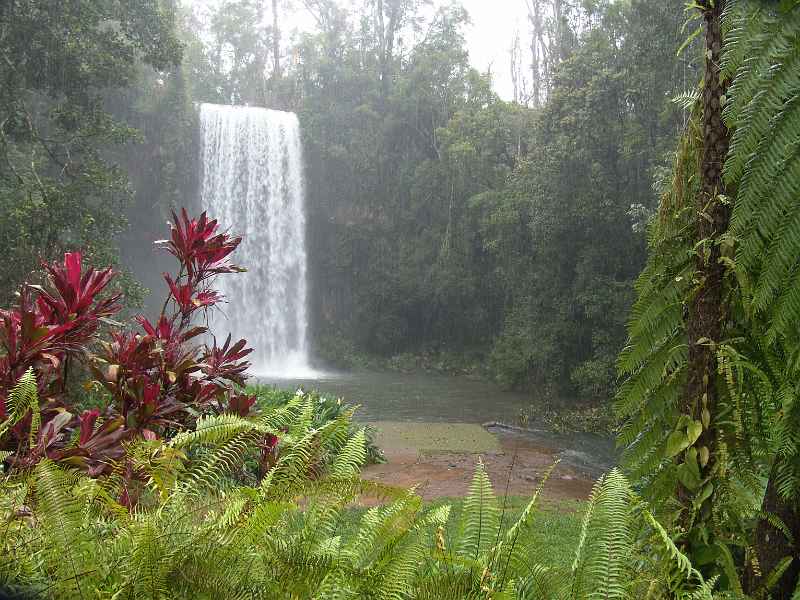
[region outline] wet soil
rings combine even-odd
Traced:
[[[491,432],[483,429],[484,435],[495,437],[495,444],[479,444],[475,451],[468,451],[461,446],[455,451],[440,447],[428,448],[426,442],[411,443],[412,435],[398,435],[396,423],[389,436],[384,432],[379,433],[378,442],[383,449],[387,460],[385,464],[367,466],[363,473],[364,478],[403,488],[418,486],[417,491],[426,501],[443,497],[458,497],[466,495],[477,461],[483,460],[497,496],[530,496],[540,486],[543,476],[562,455],[560,448],[537,443],[518,433],[493,428]],[[565,501],[582,501],[588,497],[597,474],[570,464],[568,460],[562,460],[555,467],[543,490],[543,501],[561,504]],[[407,424],[417,428],[425,424]],[[480,439],[479,435],[472,434],[474,438]]]

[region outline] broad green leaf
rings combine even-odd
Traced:
[[[702,433],[703,429],[703,424],[699,421],[695,420],[688,425],[686,434],[689,441],[687,445],[693,444],[699,438]]]
[[[689,463],[681,463],[678,467],[676,472],[679,480],[685,488],[691,491],[698,489],[701,484],[701,480],[692,468]]]
[[[689,446],[691,442],[688,439],[686,435],[683,431],[676,431],[671,433],[667,440],[666,449],[666,458],[672,458]]]

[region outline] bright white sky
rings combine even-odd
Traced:
[[[490,64],[495,90],[504,100],[511,100],[513,95],[510,71],[510,50],[515,31],[519,29],[522,41],[524,59],[531,60],[525,54],[527,31],[525,0],[462,0],[462,3],[469,13],[473,22],[466,35],[471,61],[474,67],[484,72]]]

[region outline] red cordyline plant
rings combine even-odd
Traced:
[[[115,274],[110,270],[83,269],[81,253],[66,253],[63,264],[43,265],[49,284],[48,288],[25,284],[19,292],[17,306],[0,312],[0,421],[13,426],[2,428],[3,434],[0,438],[0,450],[11,453],[4,460],[13,467],[25,468],[33,465],[43,457],[65,458],[65,441],[68,432],[76,427],[85,416],[77,417],[71,412],[64,396],[68,366],[71,360],[87,360],[89,347],[96,337],[101,323],[120,310],[120,296],[116,294],[101,296]],[[11,390],[28,369],[35,371],[39,403],[37,416],[31,408],[19,415],[9,415],[9,398]],[[111,422],[83,436],[84,441],[94,447],[118,443],[115,423]]]
[[[198,323],[197,314],[215,306],[222,298],[210,285],[217,275],[241,272],[242,268],[231,263],[228,257],[239,245],[241,238],[218,232],[218,223],[202,213],[198,219],[190,219],[184,209],[179,217],[174,213],[170,239],[160,242],[180,262],[177,275],[163,274],[169,291],[161,313],[154,324],[141,315],[138,319],[144,334],[119,333],[103,344],[93,367],[96,378],[112,395],[128,428],[148,439],[154,439],[191,425],[198,415],[212,411],[230,410],[246,415],[256,399],[233,392],[235,385],[243,385],[249,363],[244,359],[251,351],[243,339],[231,345],[230,335],[221,348],[214,342],[211,346],[198,342],[209,331]]]
[[[244,271],[228,259],[242,239],[219,231],[218,221],[209,219],[205,213],[192,220],[183,209],[180,216],[173,214],[170,239],[160,242],[179,262],[178,274],[163,274],[169,292],[155,324],[142,316],[136,318],[142,331],[125,331],[108,319],[121,309],[119,294],[104,294],[115,273],[111,270],[82,269],[81,253],[67,253],[63,265],[44,265],[48,283],[45,287],[25,285],[20,292],[18,306],[0,313],[0,424],[10,419],[8,404],[11,389],[29,368],[36,374],[41,410],[37,420],[31,412],[16,418],[12,428],[0,428],[0,449],[10,453],[4,460],[10,467],[27,468],[45,456],[73,464],[96,476],[120,467],[125,442],[139,438],[158,440],[191,426],[202,413],[229,411],[246,417],[256,399],[236,390],[244,383],[250,350],[244,341],[205,344],[207,328],[199,323],[201,314],[222,301],[220,294],[211,287],[216,276]],[[111,395],[107,407],[76,414],[65,394],[69,360],[80,361],[94,375],[93,385],[106,390]],[[100,324],[105,321],[111,326],[106,340],[99,339]]]

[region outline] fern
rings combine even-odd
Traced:
[[[35,490],[32,517],[40,525],[8,528],[4,547],[10,550],[15,562],[0,562],[0,581],[52,590],[54,598],[109,597],[120,599],[281,599],[314,598],[466,600],[601,597],[642,598],[649,587],[662,596],[675,589],[686,597],[707,598],[712,585],[696,575],[617,470],[598,482],[588,508],[573,567],[551,564],[547,548],[533,543],[540,486],[516,522],[502,532],[497,501],[483,463],[478,463],[460,519],[457,538],[448,542],[442,533],[453,516],[447,504],[426,510],[414,490],[397,490],[358,479],[358,470],[365,457],[365,430],[349,433],[349,414],[313,430],[304,399],[279,414],[266,414],[251,422],[228,418],[198,422],[198,434],[184,437],[172,446],[143,442],[128,449],[139,473],[149,477],[152,493],[142,495],[138,506],[130,512],[115,501],[121,481],[113,479],[98,481],[62,470],[49,461],[41,462],[28,483]],[[224,476],[246,452],[247,439],[277,425],[290,431],[282,440],[280,458],[258,487],[236,485]],[[355,531],[342,528],[342,512],[354,498],[369,493],[390,501],[366,511]],[[2,484],[16,507],[29,495],[26,484]],[[188,466],[168,476],[161,471],[185,461]],[[186,452],[183,459],[165,462],[170,452]]]
[[[571,596],[575,598],[627,598],[633,577],[630,570],[634,537],[631,514],[633,494],[628,484],[616,469],[599,481],[592,493],[582,527],[581,536],[572,569],[573,579]]]
[[[464,505],[460,533],[460,543],[457,549],[458,553],[465,557],[471,557],[475,559],[485,554],[496,538],[500,519],[500,513],[488,475],[482,462],[479,459]]]
[[[22,420],[30,412],[31,420],[28,443],[29,447],[33,447],[41,424],[41,414],[39,408],[38,390],[37,383],[33,368],[28,368],[11,390],[6,401],[7,405],[8,417],[0,425],[0,440],[6,434],[8,430]]]
[[[36,517],[40,522],[40,534],[45,537],[43,541],[48,550],[44,555],[44,569],[55,574],[54,583],[58,596],[86,599],[90,597],[90,590],[86,584],[88,577],[94,570],[88,549],[91,541],[84,530],[82,506],[72,497],[71,489],[76,481],[76,475],[65,472],[48,460],[43,460],[37,466],[34,473],[36,499],[39,506]]]
[[[765,445],[747,448],[753,456],[776,456],[777,487],[782,497],[792,500],[800,491],[800,410],[797,403],[796,366],[798,321],[800,317],[800,163],[800,46],[797,41],[800,30],[800,7],[790,5],[772,9],[751,1],[739,0],[732,3],[726,17],[730,35],[724,69],[733,80],[725,117],[728,123],[736,128],[725,172],[727,183],[738,188],[731,226],[732,235],[737,242],[735,260],[736,267],[747,273],[751,285],[743,290],[742,304],[746,318],[746,334],[739,346],[746,349],[730,359],[739,371],[729,373],[729,379],[739,387],[729,392],[737,402],[734,422],[740,431],[740,439],[765,440]]]
[[[662,195],[658,216],[650,223],[648,237],[648,261],[636,283],[637,298],[632,309],[629,324],[629,340],[618,361],[618,371],[623,378],[615,402],[616,411],[623,424],[618,440],[624,449],[623,464],[636,481],[651,482],[658,477],[665,485],[647,485],[648,498],[661,502],[674,495],[676,478],[663,476],[668,457],[665,452],[667,437],[673,430],[679,415],[680,398],[685,384],[685,370],[688,353],[686,329],[683,316],[688,298],[694,285],[694,269],[692,243],[693,226],[692,199],[698,192],[695,172],[702,143],[699,128],[700,107],[696,103],[687,128],[680,142],[676,157],[672,181]]]
[[[737,241],[736,262],[753,275],[753,308],[769,315],[773,321],[769,334],[774,336],[794,329],[800,314],[800,292],[797,283],[800,246],[800,199],[800,101],[800,46],[796,43],[800,27],[800,9],[777,11],[751,1],[740,0],[733,3],[727,15],[727,26],[730,31],[724,65],[725,73],[733,79],[724,115],[730,127],[735,128],[725,174],[728,185],[738,189],[731,224],[731,233]]]
[[[359,473],[361,468],[366,462],[366,433],[363,427],[356,434],[349,439],[345,445],[339,452],[331,467],[330,471],[331,477],[338,479],[344,479],[355,476]]]
[[[245,418],[229,414],[203,416],[199,419],[194,430],[178,433],[170,442],[171,447],[182,448],[192,445],[203,444],[217,445],[228,441],[242,433],[252,433],[269,434],[277,436],[283,435],[283,433],[258,420]]]

